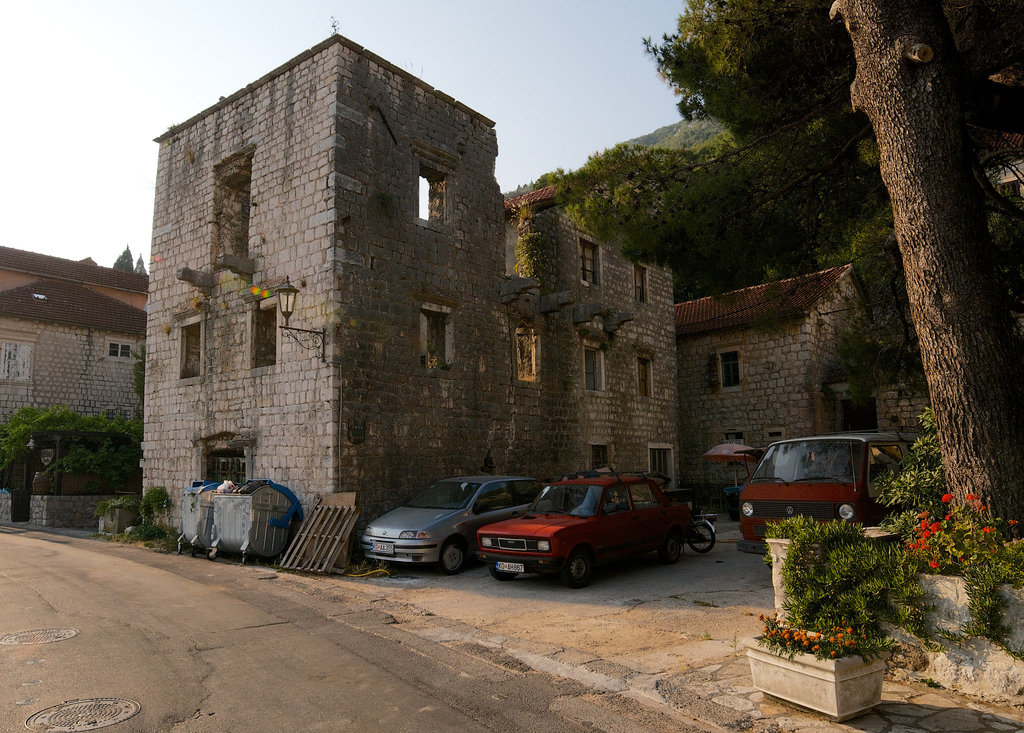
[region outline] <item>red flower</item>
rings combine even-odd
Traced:
[[[941,531],[942,527],[940,523],[936,522],[931,525],[930,529],[932,533],[937,533]]]
[[[949,493],[943,495],[941,499],[943,503],[948,503],[952,501],[953,497],[953,495]]]
[[[922,533],[922,535],[921,535],[923,539],[928,539],[932,534],[931,530],[925,529]]]
[[[987,533],[991,533],[993,531],[991,527],[987,526],[985,527],[983,527],[983,532]]]
[[[934,569],[939,569],[940,565],[937,561],[933,560],[928,564]]]
[[[973,501],[977,499],[977,496],[974,494],[969,494],[965,497],[967,501]]]
[[[1007,520],[1007,524],[1010,526],[1014,526],[1018,524],[1018,520],[1009,519],[1011,520]]]
[[[947,514],[944,518],[945,521],[949,521],[951,519],[951,515]]]

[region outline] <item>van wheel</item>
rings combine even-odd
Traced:
[[[566,560],[560,572],[560,579],[562,584],[570,588],[582,588],[589,584],[593,571],[593,559],[588,551],[582,548],[577,548],[572,551]]]
[[[459,573],[463,569],[466,559],[466,554],[465,545],[461,538],[449,538],[443,545],[440,552],[439,563],[442,572],[448,575],[454,575]]]

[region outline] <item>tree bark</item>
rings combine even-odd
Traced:
[[[999,278],[979,185],[972,179],[970,151],[965,141],[962,79],[967,79],[940,2],[933,0],[843,0],[840,8],[854,47],[857,69],[851,94],[854,105],[869,115],[879,145],[881,173],[892,199],[896,235],[906,274],[907,292],[933,405],[945,468],[952,493],[964,502],[968,494],[978,495],[999,517],[1023,520],[1024,510],[1024,349]],[[907,58],[904,51],[915,44],[927,44],[935,56],[924,64]]]

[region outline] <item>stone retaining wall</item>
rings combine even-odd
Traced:
[[[99,501],[113,499],[114,495],[89,495],[69,496],[35,495],[31,497],[30,524],[49,527],[64,527],[94,529],[99,525],[94,511]]]
[[[0,493],[0,522],[10,522],[12,517],[12,495],[9,493]]]

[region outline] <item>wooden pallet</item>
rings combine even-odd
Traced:
[[[327,573],[337,566],[343,568],[347,564],[349,540],[359,513],[354,493],[330,494],[319,500],[304,522],[282,559],[281,566],[287,569]]]

